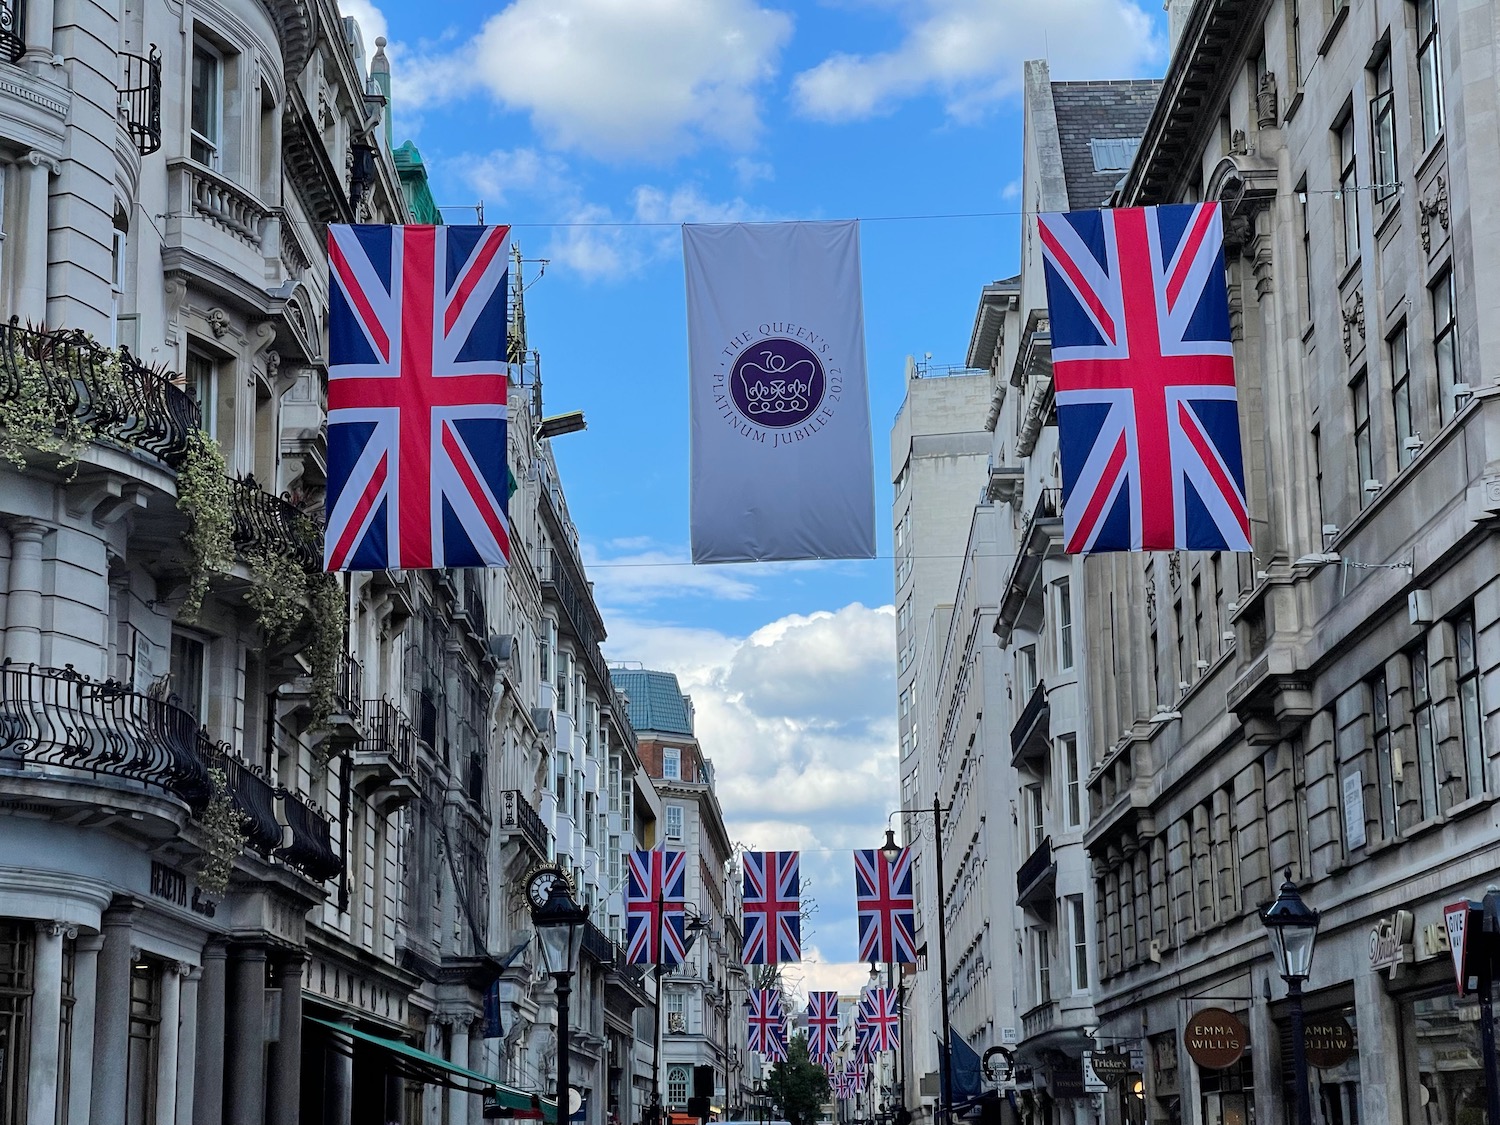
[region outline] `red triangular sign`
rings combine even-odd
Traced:
[[[1447,906],[1444,911],[1444,919],[1454,965],[1458,994],[1462,997],[1466,992],[1466,944],[1471,907],[1467,900]]]

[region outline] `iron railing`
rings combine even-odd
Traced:
[[[590,919],[585,925],[581,946],[582,952],[594,959],[597,964],[613,966],[615,959],[615,946],[608,936]]]
[[[387,699],[364,700],[364,714],[367,736],[356,745],[356,753],[378,754],[388,758],[394,768],[403,775],[412,776],[415,757],[416,734],[410,720],[396,704]]]
[[[363,670],[361,662],[350,653],[344,652],[340,657],[335,691],[338,710],[343,714],[355,717],[360,715],[363,703]]]
[[[160,53],[156,45],[152,43],[148,57],[122,51],[123,72],[119,95],[119,104],[125,123],[138,152],[143,156],[152,154],[160,149],[162,141],[161,110],[161,68]]]
[[[532,842],[544,856],[549,852],[550,834],[541,817],[519,790],[506,790],[501,793],[501,827],[508,831],[518,830]]]
[[[174,703],[137,692],[115,680],[92,680],[69,665],[61,669],[7,663],[0,667],[0,765],[45,773],[71,771],[133,781],[180,797],[198,814],[207,807],[213,793],[196,718]]]
[[[0,326],[0,401],[11,402],[42,397],[52,404],[59,420],[69,417],[88,422],[98,434],[151,455],[173,467],[180,466],[201,423],[199,407],[191,397],[165,375],[144,366],[126,355],[117,363],[115,356],[77,332],[48,331],[21,327],[15,316]]]
[[[483,639],[487,634],[486,604],[481,584],[483,580],[473,571],[465,573],[462,602],[463,611],[471,632]]]
[[[275,555],[291,556],[308,572],[321,571],[323,556],[321,534],[316,524],[286,498],[274,496],[263,489],[251,474],[229,479],[232,540],[241,549],[260,549]]]
[[[25,37],[26,11],[27,0],[0,0],[0,56],[13,63],[18,62],[26,50]]]
[[[1017,876],[1018,895],[1022,896],[1048,872],[1052,865],[1051,845],[1050,837],[1046,837],[1027,858],[1018,869]]]
[[[276,790],[264,775],[234,755],[226,744],[221,743],[209,748],[206,757],[210,768],[224,769],[227,789],[236,808],[244,816],[243,829],[247,837],[247,845],[264,856],[271,856],[283,843],[283,827],[276,815],[275,802]]]
[[[291,831],[291,841],[275,850],[276,855],[317,882],[323,882],[344,871],[343,859],[332,849],[330,823],[325,814],[309,805],[303,798],[283,788],[277,791],[282,798],[285,820]]]
[[[1044,717],[1043,712],[1048,710],[1048,693],[1045,683],[1038,681],[1011,732],[1011,742],[1013,755],[1018,755],[1038,724]]]

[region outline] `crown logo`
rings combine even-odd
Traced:
[[[789,363],[786,357],[768,349],[760,352],[760,361],[745,362],[739,373],[746,412],[753,416],[762,417],[784,414],[805,414],[810,410],[815,365],[805,357]]]

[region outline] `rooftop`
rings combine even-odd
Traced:
[[[1148,127],[1162,83],[1156,79],[1051,83],[1069,204],[1073,210],[1102,206],[1129,171],[1135,150]]]
[[[675,674],[641,669],[613,668],[610,674],[615,685],[627,696],[630,723],[637,732],[655,732],[693,736],[693,729],[686,698],[682,693]]]

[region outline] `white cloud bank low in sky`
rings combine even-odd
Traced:
[[[1017,0],[910,0],[893,6],[902,15],[902,40],[889,51],[866,54],[836,52],[794,78],[793,100],[801,114],[827,123],[857,120],[892,112],[907,98],[936,95],[944,100],[948,115],[960,121],[973,120],[997,102],[1020,91],[1023,61],[1046,57],[1055,81],[1072,77],[1133,77],[1165,53],[1150,15],[1133,0],[1048,0],[1044,3],[1024,3]]]

